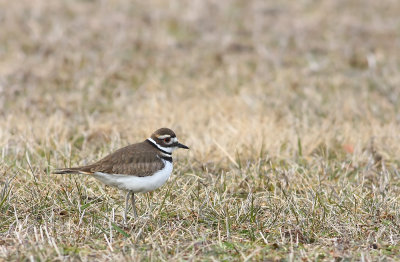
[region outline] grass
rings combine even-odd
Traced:
[[[398,45],[400,37],[400,5],[395,1],[273,1],[191,1],[187,2],[143,1],[0,1],[0,144],[0,260],[136,260],[255,261],[396,261],[400,250],[400,203],[399,144],[400,89]],[[124,193],[84,176],[54,176],[49,173],[54,168],[90,163],[127,144],[143,140],[154,130],[164,126],[174,129],[180,140],[192,149],[176,153],[174,172],[168,183],[152,194],[139,194],[137,200],[140,219],[130,217],[127,226],[123,222]]]

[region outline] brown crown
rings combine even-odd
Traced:
[[[153,133],[151,137],[153,138],[153,139],[158,137],[161,136],[165,135],[169,135],[171,138],[176,137],[176,134],[171,129],[167,128],[161,128],[157,130]]]

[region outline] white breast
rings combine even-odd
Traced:
[[[110,174],[97,172],[92,175],[99,180],[107,185],[134,192],[149,192],[155,190],[161,186],[167,181],[171,174],[173,169],[173,163],[168,161],[163,160],[164,164],[164,168],[150,176],[142,177],[131,176],[127,175],[115,174]]]

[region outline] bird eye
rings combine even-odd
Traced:
[[[164,142],[167,143],[169,143],[171,139],[170,137],[166,137],[168,138],[164,138]]]

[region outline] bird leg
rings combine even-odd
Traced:
[[[135,197],[133,191],[131,197],[131,198],[133,209],[134,215],[136,219],[138,217],[135,204]]]
[[[128,191],[126,196],[125,205],[124,219],[124,223],[126,224],[127,218],[127,214],[129,207],[129,197],[131,193],[131,191]]]
[[[153,192],[149,192],[147,193],[148,207],[150,214],[152,214],[152,206]]]

